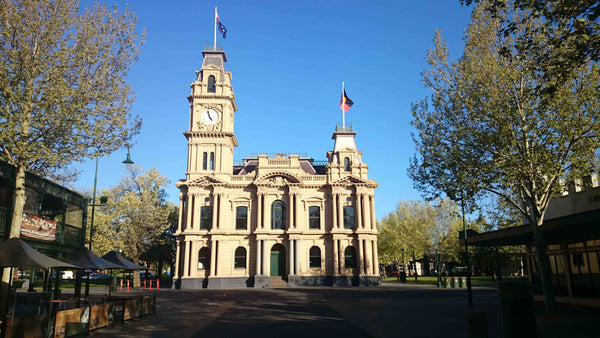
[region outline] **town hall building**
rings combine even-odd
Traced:
[[[233,129],[237,108],[231,83],[232,75],[223,67],[227,59],[225,53],[215,46],[214,50],[204,50],[201,70],[196,72],[196,80],[191,84],[189,129],[184,134],[188,142],[188,156],[186,176],[176,184],[180,191],[179,225],[176,233],[177,243],[174,286],[181,289],[251,287],[379,285],[380,281],[377,252],[377,234],[374,206],[374,190],[378,184],[368,178],[368,167],[355,143],[356,132],[348,125],[337,126],[332,137],[334,141],[333,150],[327,152],[327,163],[317,163],[311,158],[294,154],[260,155],[244,159],[240,165],[234,165],[234,148],[239,144]]]

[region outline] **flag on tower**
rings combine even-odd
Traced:
[[[225,40],[226,36],[227,31],[226,27],[222,24],[218,15],[218,13],[216,13],[216,18],[218,29],[219,31],[222,35]],[[216,10],[214,11],[216,12]]]
[[[350,99],[348,97],[344,88],[343,93],[343,94],[341,98],[340,108],[341,108],[343,112],[347,112],[353,105],[353,101]]]

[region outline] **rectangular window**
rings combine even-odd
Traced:
[[[202,206],[201,209],[200,225],[200,229],[205,230],[211,230],[212,226],[212,207],[210,206]]]
[[[247,209],[249,209],[245,206],[238,206],[236,209],[236,230],[246,230],[247,228]]]
[[[345,206],[343,207],[344,227],[346,229],[355,229],[355,218],[354,207],[352,206]]]
[[[320,229],[320,207],[318,206],[310,206],[309,209],[309,229]]]
[[[585,266],[583,253],[574,253],[576,254],[572,254],[572,258],[573,266]]]

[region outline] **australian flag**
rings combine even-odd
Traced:
[[[226,37],[227,30],[226,28],[221,22],[217,14],[217,26],[219,31],[222,35],[225,40]]]

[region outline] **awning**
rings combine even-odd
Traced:
[[[546,244],[574,243],[592,240],[600,239],[600,210],[595,210],[587,212],[580,213],[552,219],[546,220],[542,226],[538,230],[543,232]],[[473,246],[498,246],[529,245],[533,244],[533,228],[528,224],[506,228],[498,230],[480,233],[470,229],[467,230],[467,244]],[[464,234],[461,230],[459,237],[461,245],[464,245]]]
[[[45,255],[34,249],[19,238],[11,238],[0,244],[0,267],[38,268],[40,269],[59,268],[81,269],[81,267],[58,260]]]
[[[72,264],[88,269],[97,270],[102,269],[129,269],[121,264],[114,263],[110,261],[104,259],[98,256],[92,252],[88,249],[84,247],[84,248],[77,249],[73,252],[68,255],[61,257],[66,261]]]
[[[148,270],[148,268],[136,264],[126,259],[118,253],[115,251],[110,251],[109,253],[105,254],[102,258],[113,263],[115,263],[126,267],[123,269],[134,270]]]

